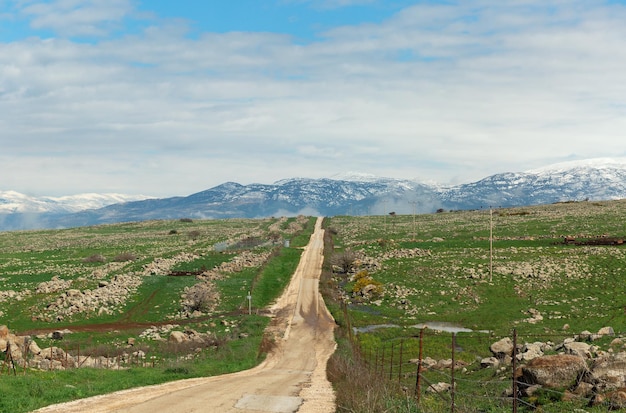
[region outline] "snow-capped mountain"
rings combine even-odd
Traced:
[[[0,230],[69,227],[153,219],[200,218],[253,218],[300,214],[329,216],[342,214],[359,215],[395,213],[429,213],[440,209],[449,210],[475,209],[492,206],[503,207],[545,204],[563,201],[626,199],[626,159],[597,159],[557,164],[524,172],[510,172],[493,175],[476,182],[450,187],[443,187],[406,179],[383,178],[365,174],[350,173],[322,179],[296,178],[285,179],[271,184],[258,184],[244,185],[228,182],[207,190],[184,197],[133,200],[129,196],[88,194],[83,196],[52,198],[32,198],[10,191],[0,193]]]
[[[111,193],[103,194],[91,193],[58,197],[36,197],[30,196],[13,191],[0,191],[0,214],[21,213],[47,213],[52,212],[61,213],[65,212],[70,213],[84,210],[101,208],[108,205],[127,202],[143,200],[151,197],[140,195],[128,195]]]
[[[606,159],[598,159],[561,163],[519,173],[504,173],[491,176],[476,182],[444,189],[440,191],[442,201],[446,208],[455,209],[467,209],[491,206],[510,206],[533,205],[573,200],[609,200],[626,198],[626,158]]]

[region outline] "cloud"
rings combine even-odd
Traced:
[[[353,6],[358,6],[374,4],[379,2],[381,0],[282,0],[282,4],[307,4],[313,8],[324,9],[334,9]]]
[[[622,80],[626,67],[626,11],[620,4],[582,1],[461,2],[457,4],[418,3],[382,22],[338,27],[319,34],[319,39],[302,45],[286,34],[244,32],[188,34],[186,25],[177,21],[161,22],[134,34],[108,36],[136,12],[129,1],[64,1],[20,3],[20,11],[34,27],[58,32],[60,36],[47,38],[32,37],[0,45],[0,142],[5,157],[22,161],[0,162],[1,176],[12,176],[8,189],[35,188],[39,175],[43,190],[64,194],[70,188],[119,192],[116,185],[136,193],[190,192],[226,181],[267,182],[292,176],[321,177],[353,169],[381,175],[457,182],[478,179],[492,173],[524,170],[567,158],[573,153],[592,158],[624,152],[621,133],[626,128],[626,86]],[[74,35],[103,37],[88,43],[71,40]]]
[[[93,36],[100,37],[109,34],[111,30],[121,27],[122,22],[133,10],[132,2],[128,0],[54,0],[49,2],[38,1],[34,2],[23,2],[19,12],[28,18],[33,29],[42,30],[50,30],[62,36]]]

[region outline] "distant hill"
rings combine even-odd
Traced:
[[[494,207],[507,207],[545,204],[566,201],[626,199],[626,160],[595,159],[553,165],[544,168],[518,173],[511,172],[494,175],[472,183],[449,187],[442,187],[411,180],[385,178],[361,174],[352,174],[322,179],[290,178],[270,184],[256,184],[244,185],[228,182],[207,190],[187,196],[160,199],[143,197],[139,200],[121,195],[116,196],[91,194],[64,198],[31,198],[12,191],[0,192],[0,230],[71,227],[155,219],[202,218],[220,219],[225,218],[256,218],[272,216],[315,215],[378,215],[393,212],[400,214],[434,212],[438,210],[461,210]],[[107,201],[109,205],[97,205]]]

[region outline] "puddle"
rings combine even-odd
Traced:
[[[372,325],[361,327],[353,327],[354,332],[357,333],[368,333],[378,329],[385,328],[400,328],[400,326],[393,324],[380,324],[376,325]]]
[[[456,334],[462,332],[471,332],[490,333],[490,330],[474,330],[453,324],[454,323],[440,322],[424,322],[426,323],[421,323],[410,326],[410,327],[420,329],[426,328],[439,331],[447,332]]]
[[[488,334],[492,332],[488,330],[474,330],[446,322],[426,322],[409,326],[409,328],[423,329],[426,328],[433,330],[452,333],[454,334],[458,333],[471,332],[485,333]],[[369,333],[378,329],[387,328],[401,328],[401,326],[393,324],[379,324],[375,325],[370,325],[362,327],[353,327],[353,331],[356,333]]]

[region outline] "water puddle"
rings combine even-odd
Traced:
[[[400,328],[400,326],[393,324],[380,324],[376,325],[372,325],[361,327],[353,327],[354,332],[357,333],[368,333],[378,329],[385,328]]]
[[[424,322],[426,323],[421,323],[410,326],[410,327],[420,329],[426,328],[438,331],[448,332],[454,334],[464,332],[471,332],[490,333],[490,330],[474,330],[446,322]]]
[[[492,332],[488,330],[474,330],[446,322],[426,322],[409,326],[408,328],[423,329],[427,328],[428,329],[456,334],[457,333],[468,333],[473,332],[484,333],[488,334]],[[382,328],[401,328],[401,326],[393,324],[378,324],[374,325],[370,325],[362,327],[353,327],[354,333],[369,333]]]

